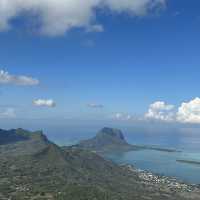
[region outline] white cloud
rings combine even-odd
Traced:
[[[149,106],[149,110],[148,111],[145,115],[145,118],[149,119],[165,121],[173,121],[175,118],[174,105],[166,104],[166,103],[162,101],[158,101],[154,103]]]
[[[166,1],[167,0],[125,0],[121,1],[117,0],[105,0],[103,1],[106,7],[107,5],[112,11],[123,12],[128,12],[128,13],[136,16],[140,16],[145,15],[150,11],[156,8],[165,7]]]
[[[51,107],[52,108],[56,106],[56,103],[51,99],[38,99],[33,101],[33,105],[38,106]]]
[[[12,28],[12,20],[19,16],[22,16],[24,12],[32,15],[31,20],[35,20],[40,33],[47,35],[54,36],[63,34],[67,31],[73,28],[85,28],[88,30],[99,31],[103,31],[103,26],[95,23],[96,19],[96,8],[102,9],[107,8],[112,12],[116,12],[118,13],[125,12],[131,15],[136,16],[142,16],[155,9],[156,8],[165,6],[165,0],[0,0],[0,30],[3,31]]]
[[[200,124],[200,98],[196,98],[187,102],[183,102],[178,108],[179,109],[175,109],[174,105],[170,105],[165,103],[166,102],[159,101],[154,103],[150,105],[148,112],[145,114],[145,118],[148,119],[152,119],[157,120],[170,122],[187,123]]]
[[[120,120],[125,121],[132,120],[133,118],[134,117],[129,114],[123,113],[115,113],[112,118],[116,120]]]
[[[35,79],[31,77],[20,75],[21,76],[12,75],[5,71],[1,70],[0,73],[0,84],[11,84],[15,85],[28,86],[32,86],[37,85],[39,84],[39,80]]]
[[[1,109],[0,114],[0,118],[15,118],[16,116],[16,112],[14,108],[3,108],[5,109]]]
[[[128,121],[142,121],[151,120],[160,122],[175,123],[197,124],[200,124],[200,98],[198,97],[197,97],[187,102],[183,102],[179,107],[175,107],[175,106],[171,104],[167,104],[166,102],[162,101],[157,101],[151,104],[150,105],[148,111],[142,117],[129,114],[121,112],[113,114],[111,118],[115,120]]]
[[[94,108],[103,108],[105,106],[101,104],[91,103],[87,105],[89,106],[87,107]]]
[[[180,107],[178,108],[177,117],[177,121],[184,123],[200,123],[200,97],[199,99],[198,97],[188,102],[186,102],[182,103]]]

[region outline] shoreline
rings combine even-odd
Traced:
[[[164,187],[165,188],[167,187],[170,191],[187,192],[199,191],[200,189],[200,184],[190,184],[183,181],[179,180],[175,177],[170,177],[162,175],[157,174],[146,170],[142,170],[134,167],[133,165],[129,164],[121,164],[120,166],[124,167],[125,169],[135,173],[136,174],[137,174],[139,179],[146,184],[151,184],[156,185],[160,188]]]

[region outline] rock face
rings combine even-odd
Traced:
[[[115,151],[127,151],[135,149],[136,148],[132,145],[128,144],[121,130],[117,129],[110,128],[104,127],[106,128],[101,129],[94,138],[87,140],[82,141],[77,145],[79,148],[86,149],[99,152],[99,153],[103,153]]]
[[[112,143],[127,144],[127,143],[122,132],[120,131],[122,130],[116,129],[108,128],[104,128],[98,132],[96,136],[96,139],[100,141],[104,144],[108,143]]]

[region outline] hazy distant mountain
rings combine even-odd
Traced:
[[[136,147],[127,143],[123,134],[120,130],[116,129],[108,128],[104,128],[100,130],[94,138],[82,141],[77,145],[79,148],[86,149],[99,152],[103,152],[120,151],[126,151],[135,150],[136,148]]]
[[[90,139],[81,141],[79,144],[74,146],[75,147],[76,147],[93,151],[100,153],[113,153],[130,151],[137,150],[144,150],[144,149],[160,151],[174,152],[177,150],[157,147],[153,146],[137,145],[128,144],[121,130],[117,129],[109,128],[105,127],[99,131],[95,137]]]
[[[17,129],[7,130],[9,131],[0,129],[0,145],[12,143],[18,142],[19,141],[23,141],[28,139],[28,137],[22,134],[20,134],[21,130]]]
[[[48,145],[49,142],[45,135],[42,132],[42,131],[31,132],[23,129],[13,129],[11,130],[0,130],[0,156],[6,156],[25,155],[29,155],[35,153],[44,148]]]
[[[110,161],[104,159],[98,155],[89,151],[78,148],[70,147],[61,148],[46,139],[42,132],[31,132],[20,129],[13,130],[13,137],[22,136],[26,138],[19,141],[13,142],[6,145],[0,145],[9,149],[4,152],[2,150],[0,166],[0,199],[5,200],[10,199],[23,200],[27,199],[48,200],[108,200],[144,200],[148,199],[157,200],[186,200],[179,191],[172,191],[166,186],[155,185],[141,179],[136,171],[129,170],[127,167],[119,166]],[[112,144],[123,146],[129,146],[126,142],[122,134],[119,130],[113,130],[105,128],[96,136],[102,145],[108,146],[112,141]],[[108,141],[104,141],[106,136]]]

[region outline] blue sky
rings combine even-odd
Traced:
[[[119,4],[116,10],[116,5],[107,3],[105,7],[94,10],[96,17],[88,22],[81,22],[81,26],[77,25],[72,26],[59,24],[59,30],[47,25],[42,33],[37,29],[39,16],[26,14],[27,10],[13,14],[5,21],[10,25],[9,29],[0,24],[0,68],[13,76],[24,75],[38,80],[39,84],[26,86],[13,83],[2,83],[0,87],[2,118],[8,118],[7,110],[12,108],[11,117],[17,119],[49,119],[51,123],[55,120],[66,120],[70,119],[77,120],[120,120],[129,120],[132,124],[136,118],[143,118],[148,111],[154,111],[148,117],[153,119],[174,122],[179,108],[183,108],[178,121],[186,123],[200,123],[200,99],[194,99],[200,97],[199,88],[200,59],[199,61],[200,43],[199,37],[200,31],[200,2],[196,0],[189,1],[185,0],[162,0],[163,5],[158,5],[142,14],[140,9],[146,9],[146,5],[137,6],[133,5],[133,9],[128,10],[127,5]],[[57,106],[39,105],[33,105],[33,101],[38,99],[47,100],[52,99]],[[155,106],[151,109],[150,105],[162,101],[155,112]],[[56,21],[48,17],[48,23],[56,25]],[[70,4],[71,1],[62,0],[64,4]],[[0,22],[4,22],[4,18],[0,14]],[[7,5],[17,10],[16,5]],[[182,102],[187,102],[186,107],[182,106]],[[60,31],[60,26],[64,27],[64,32]],[[159,4],[159,0],[155,0],[154,4]],[[29,6],[24,3],[24,7]],[[22,5],[17,5],[21,9]],[[49,27],[56,31],[51,31]],[[66,18],[65,14],[61,17]]]

